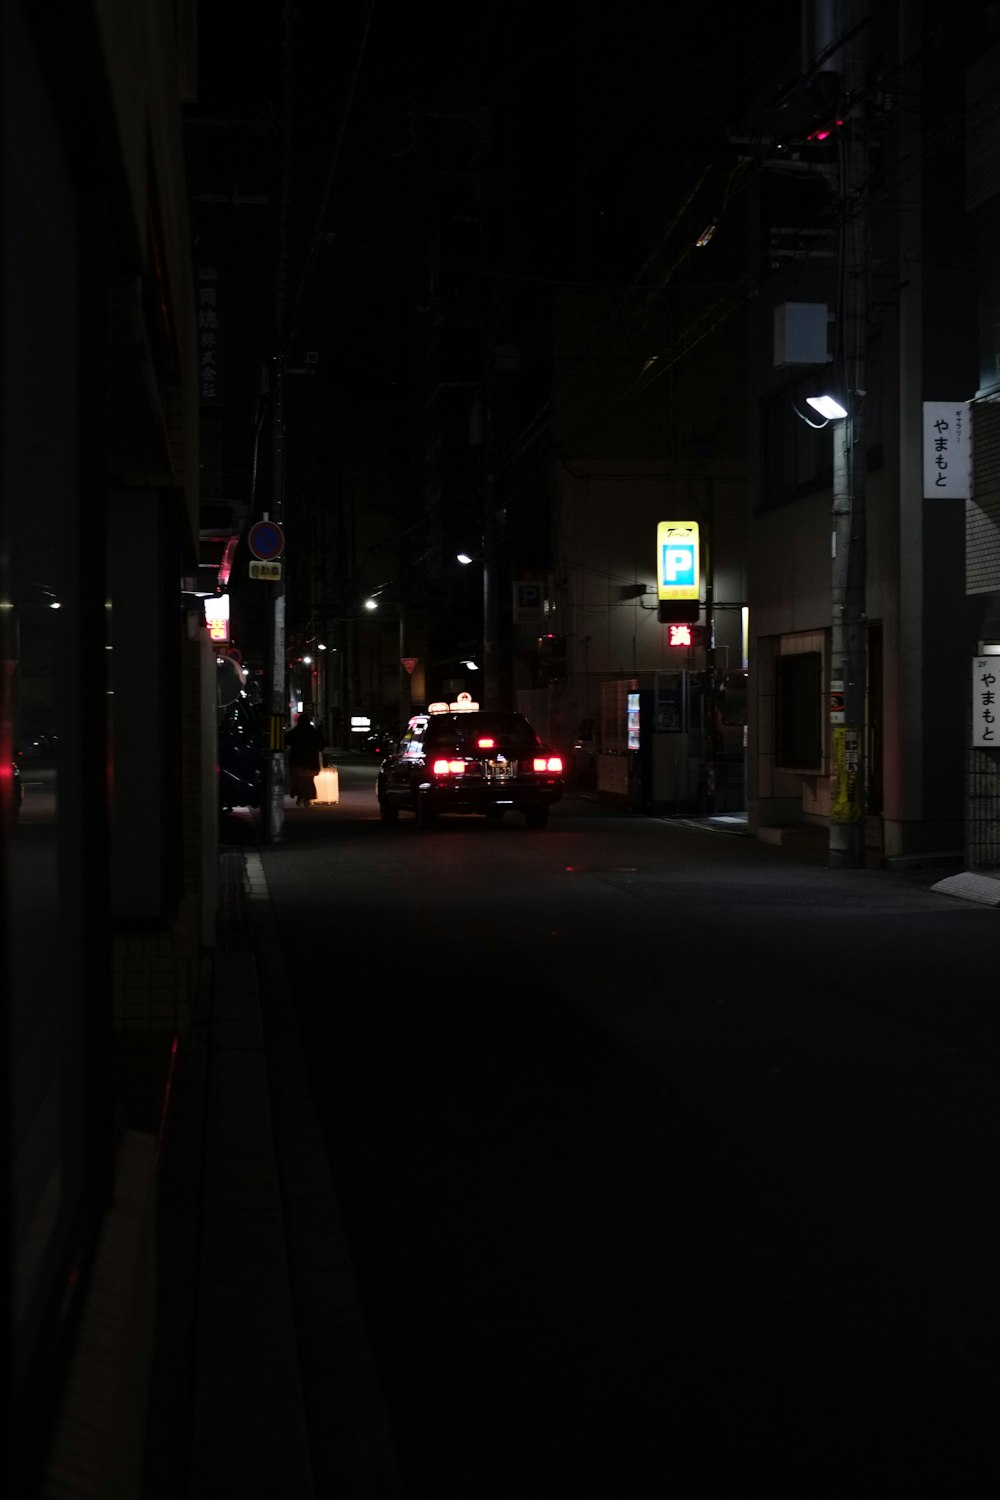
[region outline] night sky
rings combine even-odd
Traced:
[[[692,231],[677,229],[678,211],[705,158],[723,146],[706,198],[691,210],[703,224],[721,204],[732,162],[723,127],[739,127],[742,110],[795,32],[780,22],[794,7],[783,0],[765,33],[746,15],[719,19],[700,5],[654,7],[642,0],[611,7],[592,0],[468,4],[468,0],[364,0],[334,5],[325,0],[199,0],[199,98],[185,110],[195,263],[216,264],[223,280],[226,397],[223,460],[203,437],[203,498],[246,500],[251,491],[254,411],[281,315],[287,335],[287,515],[303,504],[336,508],[338,490],[365,496],[353,513],[389,538],[400,537],[424,503],[422,412],[428,386],[423,361],[428,325],[428,237],[440,205],[440,168],[481,148],[487,231],[457,274],[479,299],[485,344],[506,319],[497,342],[519,341],[519,326],[544,329],[548,300],[567,288],[585,298],[590,282],[629,301],[627,332],[647,322],[647,297]],[[551,405],[545,339],[526,339],[508,437]],[[527,530],[543,515],[523,460],[509,478],[524,512],[519,566],[542,566]],[[376,553],[368,576],[346,579],[339,605],[399,570],[399,561]],[[663,298],[648,302],[650,347],[671,338],[678,317]],[[267,435],[260,444],[253,515],[260,514],[269,484]],[[544,421],[525,452],[528,470],[538,469],[548,456]],[[585,438],[592,436],[592,394],[573,392]],[[618,364],[623,392],[640,372],[631,350]],[[721,236],[713,254],[718,265],[738,239]],[[488,144],[476,128],[483,108],[491,111]],[[616,411],[615,392],[600,390],[603,409]],[[371,551],[372,535],[358,539],[357,559]]]
[[[422,242],[422,136],[428,112],[462,110],[478,66],[479,10],[456,2],[419,6],[392,0],[330,6],[325,0],[300,0],[292,9],[288,48],[282,0],[203,0],[199,7],[199,100],[187,110],[187,145],[192,191],[268,197],[268,205],[194,205],[196,249],[224,244],[240,288],[241,333],[266,342],[279,297],[277,256],[283,233],[287,252],[283,288],[292,355],[315,348],[355,379],[366,371],[384,372],[387,343],[397,338],[400,313],[418,300]],[[290,156],[283,204],[281,166],[287,61],[290,68]],[[231,128],[194,123],[203,119],[243,121]]]
[[[285,61],[290,62],[291,142],[284,291],[293,350],[316,348],[350,380],[382,378],[411,321],[418,330],[429,171],[443,134],[471,129],[462,121],[486,99],[494,109],[502,94],[509,109],[535,89],[544,97],[576,48],[588,59],[576,84],[586,137],[573,153],[568,120],[536,110],[526,174],[544,160],[542,208],[555,210],[583,180],[591,184],[607,164],[606,152],[617,139],[629,158],[662,148],[702,151],[705,120],[717,132],[720,109],[734,127],[763,70],[794,32],[781,21],[795,6],[774,6],[766,32],[742,16],[720,17],[699,5],[656,7],[638,0],[611,7],[601,4],[442,0],[416,5],[410,0],[299,0],[291,7],[290,47],[285,50],[285,0],[199,0],[199,99],[185,112],[192,190],[268,195],[267,207],[195,205],[195,245],[229,243],[236,277],[251,279],[241,303],[263,342],[276,305],[275,256],[282,219],[280,161]],[[635,204],[636,239],[620,221],[622,279],[634,276],[678,205],[665,183],[662,204]],[[494,261],[488,272],[501,295],[514,295],[532,279],[570,274],[537,243],[519,260]],[[189,121],[205,117],[243,119],[243,128],[201,127]],[[494,117],[494,139],[502,138],[510,121]]]

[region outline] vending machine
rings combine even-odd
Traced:
[[[655,697],[652,688],[638,688],[627,691],[626,708],[626,736],[629,761],[628,778],[628,804],[631,811],[651,812],[653,807],[653,736],[655,729]]]
[[[598,755],[598,791],[606,798],[640,813],[690,814],[704,810],[705,794],[704,674],[683,670],[642,674],[602,685],[601,745]]]
[[[653,749],[656,726],[656,694],[652,685],[642,685],[639,678],[612,681],[602,685],[601,743],[598,758],[597,788],[606,798],[624,805],[634,811],[650,811],[654,803]]]

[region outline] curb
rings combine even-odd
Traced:
[[[192,1500],[268,1492],[288,1493],[314,1500],[315,1491],[291,1298],[278,1167],[275,1152],[256,960],[244,935],[239,938],[251,894],[245,878],[245,857],[238,853],[223,856],[223,924],[228,940],[217,954],[208,1051],[195,1340],[190,1467]]]

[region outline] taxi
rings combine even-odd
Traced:
[[[523,815],[528,828],[545,828],[551,807],[561,799],[565,783],[562,757],[542,741],[523,714],[512,712],[482,710],[469,694],[461,694],[454,703],[432,703],[425,712],[413,715],[398,743],[380,762],[376,789],[381,821],[394,824],[402,811],[414,815],[418,827],[430,828],[441,814],[478,815],[499,823],[508,811]]]

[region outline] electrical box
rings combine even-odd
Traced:
[[[821,365],[829,363],[828,340],[829,317],[827,304],[786,302],[777,306],[774,311],[774,368],[796,364]]]

